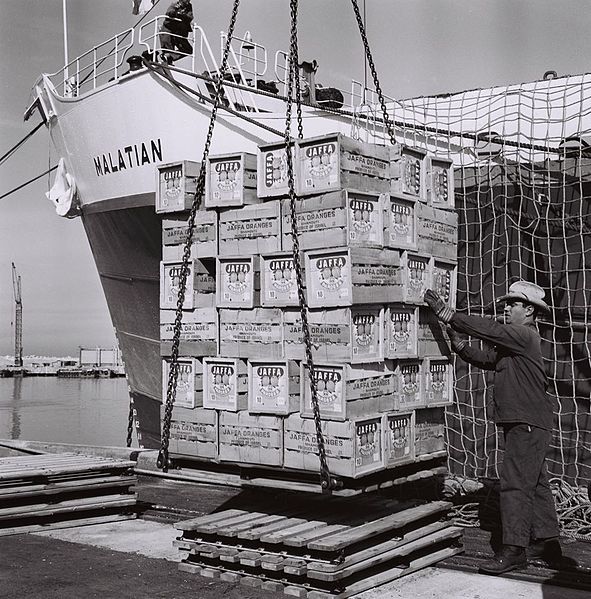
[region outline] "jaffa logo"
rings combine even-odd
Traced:
[[[171,292],[178,294],[180,290],[180,285],[182,269],[182,266],[172,266],[167,269],[168,275],[168,285]],[[189,280],[192,275],[190,267],[187,272],[187,280]]]
[[[318,402],[323,405],[331,405],[335,403],[339,396],[340,390],[338,386],[342,379],[341,374],[335,370],[316,368],[315,372],[315,376],[317,391]]]
[[[174,168],[172,169],[165,170],[160,174],[161,182],[161,188],[163,191],[166,198],[171,199],[175,199],[181,193],[181,188],[182,168]]]
[[[411,209],[409,205],[393,202],[391,204],[391,220],[392,226],[396,234],[400,235],[407,234],[411,227]]]
[[[403,393],[409,395],[413,395],[417,392],[419,387],[418,374],[419,369],[417,365],[402,365],[400,368],[400,372],[402,381],[402,385],[401,385]]]
[[[450,270],[438,268],[434,274],[435,283],[434,285],[436,293],[441,296],[444,301],[448,301],[450,296],[451,280],[451,272]]]
[[[338,289],[342,286],[344,281],[343,272],[347,262],[345,256],[334,256],[317,259],[315,264],[320,278],[319,282],[322,287],[328,290],[333,291]]]
[[[376,318],[374,314],[355,314],[353,317],[354,332],[356,345],[364,347],[370,346],[374,338],[374,329]]]
[[[249,282],[250,264],[246,262],[230,262],[225,265],[226,281],[226,285],[229,291],[233,293],[242,293],[247,289]]]
[[[409,283],[412,288],[417,289],[421,289],[424,284],[426,265],[424,261],[413,259],[409,259],[408,263],[409,277]]]
[[[269,188],[280,185],[287,179],[287,159],[285,150],[282,150],[280,154],[273,154],[273,152],[268,152],[265,156],[264,161],[265,169],[264,182],[266,187]]]
[[[308,163],[308,171],[311,176],[315,178],[324,178],[329,175],[332,170],[331,157],[336,151],[336,146],[333,142],[332,143],[324,144],[313,145],[306,148],[305,153]]]
[[[276,366],[258,366],[256,372],[258,383],[258,392],[262,395],[271,399],[276,398],[281,392],[280,383],[285,373],[284,367]]]
[[[227,191],[235,189],[237,185],[238,176],[241,166],[240,161],[224,161],[215,163],[214,169],[217,175],[217,187],[222,190]]]
[[[184,393],[188,393],[191,387],[191,382],[190,378],[192,374],[192,367],[190,364],[182,363],[177,363],[177,371],[178,375],[177,380],[177,391]]]
[[[360,456],[367,457],[373,455],[376,451],[376,446],[379,441],[378,422],[364,422],[356,424],[356,433],[358,449]]]
[[[401,342],[406,341],[409,337],[412,324],[411,321],[411,314],[407,312],[402,312],[390,311],[390,329],[392,335],[397,342]]]
[[[432,390],[436,392],[441,392],[445,387],[445,383],[447,371],[447,365],[443,363],[432,363],[429,368],[430,372],[430,379]]]
[[[232,390],[232,382],[234,375],[234,369],[231,365],[221,364],[210,364],[210,373],[214,391],[218,395],[223,396],[231,394]]]
[[[284,292],[292,288],[295,282],[295,272],[293,258],[286,258],[284,259],[274,259],[269,262],[269,268],[272,274],[271,281],[272,287],[279,291]]]
[[[352,199],[348,202],[352,217],[352,226],[357,232],[364,233],[368,233],[372,228],[371,216],[374,210],[374,206],[372,202],[355,199]]]

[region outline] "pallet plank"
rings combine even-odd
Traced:
[[[453,506],[450,502],[438,501],[418,506],[387,516],[378,519],[356,527],[349,527],[348,530],[337,531],[320,539],[312,540],[307,544],[308,548],[323,551],[338,551],[350,545],[394,529],[400,528],[414,521],[448,510]]]

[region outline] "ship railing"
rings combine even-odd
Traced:
[[[101,85],[119,77],[127,66],[123,64],[127,53],[134,43],[134,31],[132,27],[98,45],[66,64],[61,70],[49,75],[50,80],[58,93],[65,97],[74,97],[92,90]]]

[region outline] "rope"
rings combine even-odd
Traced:
[[[0,159],[0,165],[4,163],[6,159],[10,157],[15,151],[35,133],[45,124],[41,122],[14,146],[3,155]]]
[[[57,168],[57,164],[39,175],[33,178],[13,189],[0,196],[0,200],[5,198],[26,186],[34,182],[39,179],[48,174]]]

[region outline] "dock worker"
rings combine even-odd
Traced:
[[[165,14],[165,18],[159,32],[161,52],[161,59],[169,64],[173,61],[182,58],[182,56],[192,54],[193,49],[187,38],[192,28],[193,14],[192,5],[190,0],[177,0],[170,5]]]
[[[479,572],[496,575],[527,566],[527,558],[544,560],[552,564],[562,558],[556,509],[548,478],[546,458],[552,435],[554,405],[547,391],[547,381],[541,350],[541,339],[536,324],[537,315],[550,310],[544,299],[544,290],[536,284],[522,280],[511,284],[507,294],[499,298],[498,302],[504,302],[504,324],[492,319],[461,314],[454,311],[432,290],[426,290],[424,300],[442,322],[447,323],[452,349],[466,362],[486,370],[494,370],[494,393],[495,423],[503,430],[505,445],[504,456],[500,476],[500,509],[502,533],[502,546],[493,559],[482,564]],[[466,334],[491,344],[485,348],[471,346],[460,333]]]

